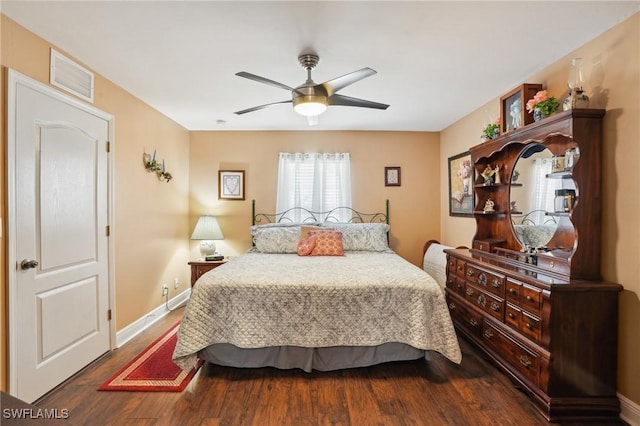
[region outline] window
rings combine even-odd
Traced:
[[[337,207],[351,207],[350,153],[279,153],[279,160],[276,211],[283,212],[294,207],[301,207],[316,212],[324,212]],[[295,222],[299,222],[303,220],[301,212],[293,211],[285,217]],[[337,218],[346,221],[351,218],[348,210],[338,214],[346,216]]]

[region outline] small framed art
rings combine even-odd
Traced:
[[[533,98],[538,91],[542,89],[542,85],[525,83],[515,88],[501,97],[500,102],[501,134],[509,132],[533,122],[533,114],[526,111],[526,103],[529,99]]]
[[[244,189],[244,171],[232,170],[219,170],[218,175],[218,180],[219,186],[218,191],[219,199],[238,200],[245,200]]]
[[[475,179],[473,166],[471,162],[471,156],[470,152],[465,152],[448,158],[449,192],[449,216],[473,216],[474,202],[474,181]]]
[[[401,167],[385,167],[385,186],[401,186]]]

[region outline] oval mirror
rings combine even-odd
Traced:
[[[556,207],[556,190],[561,190],[568,187],[575,188],[572,179],[552,178],[553,164],[553,153],[542,144],[532,144],[525,149],[515,163],[511,178],[511,186],[509,195],[511,218],[514,234],[519,242],[525,250],[532,248],[545,248],[555,233],[558,226],[558,216],[553,214],[558,211]]]

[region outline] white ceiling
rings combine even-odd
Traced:
[[[438,131],[523,82],[542,69],[640,10],[640,1],[551,1],[474,2],[396,1],[228,1],[0,1],[0,11],[190,130],[383,130]],[[349,107],[333,106],[319,118],[319,126],[309,127],[305,118],[296,114],[289,103],[238,116],[234,111],[291,98],[287,91],[235,76],[235,72],[246,71],[295,87],[304,82],[307,76],[296,57],[309,48],[321,56],[312,78],[319,83],[364,67],[374,68],[376,74],[341,90],[340,94],[391,104],[386,111]]]

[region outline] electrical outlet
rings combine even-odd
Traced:
[[[179,278],[175,277],[177,278],[174,278],[174,289],[178,289],[180,285]]]
[[[169,289],[167,284],[163,284],[162,289],[162,296],[166,296],[168,294],[169,290]]]

